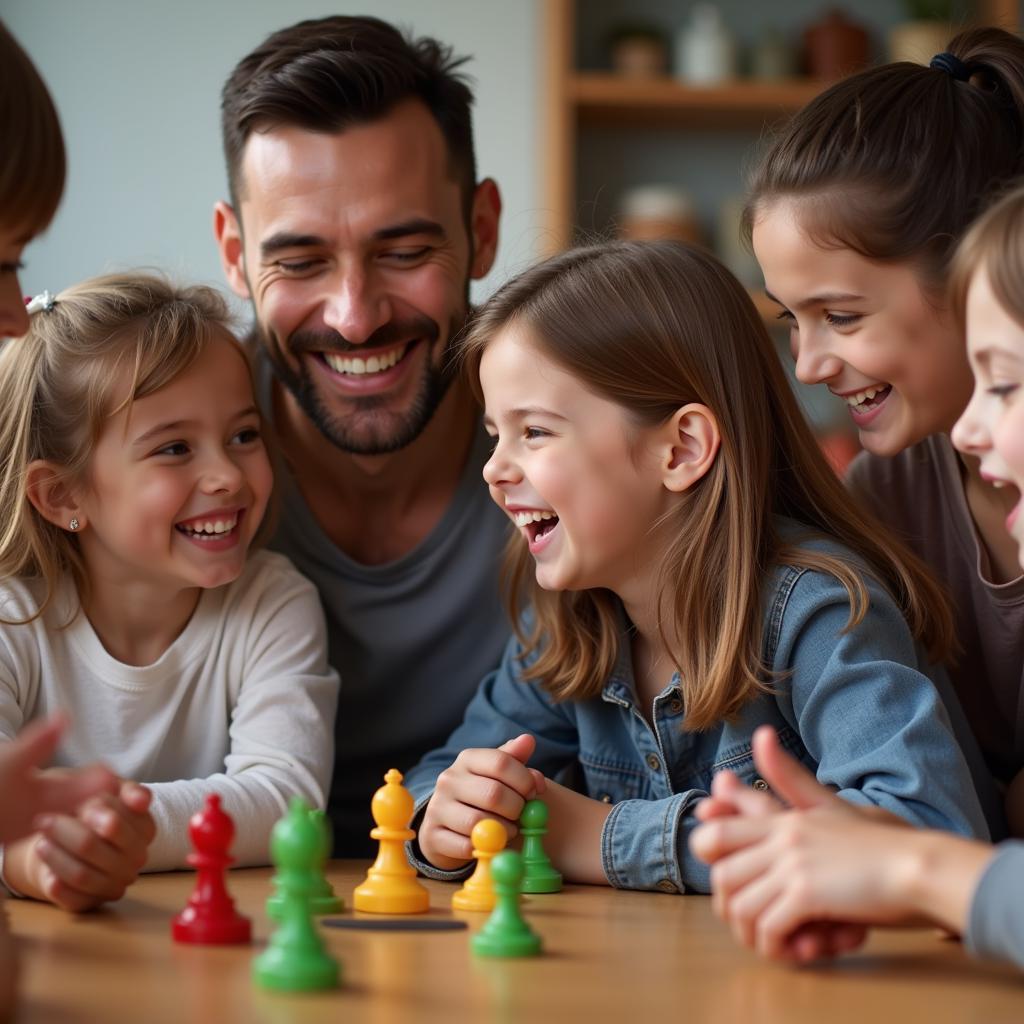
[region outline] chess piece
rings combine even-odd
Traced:
[[[554,893],[562,890],[562,876],[553,866],[543,847],[543,838],[547,831],[548,807],[542,800],[534,799],[525,803],[520,819],[520,832],[523,837],[522,854],[524,874],[521,892],[531,894]]]
[[[189,832],[194,850],[187,858],[189,864],[197,869],[197,883],[187,905],[172,921],[172,937],[176,942],[196,944],[243,944],[251,942],[251,921],[235,910],[234,903],[226,889],[225,870],[233,861],[228,852],[234,835],[232,819],[221,808],[219,795],[209,794],[204,809],[190,817]]]
[[[519,904],[523,870],[521,854],[511,850],[504,850],[494,855],[490,868],[496,899],[495,909],[480,931],[471,938],[471,947],[475,954],[488,957],[518,957],[536,955],[541,951],[541,938],[530,929],[521,914]]]
[[[314,888],[313,875],[323,849],[322,830],[311,816],[307,805],[299,797],[293,797],[287,814],[274,825],[271,841],[271,854],[277,872],[274,881],[281,900],[281,924],[274,932],[266,949],[253,963],[253,977],[262,987],[282,991],[311,991],[336,987],[340,979],[340,966],[326,951],[312,920],[310,903]]]
[[[337,914],[343,910],[343,902],[335,893],[323,870],[331,846],[330,827],[324,811],[312,808],[309,812],[321,835],[321,850],[310,878],[313,894],[310,901],[311,912],[315,915]],[[272,920],[280,921],[283,902],[281,894],[276,891],[268,898],[266,905],[266,913]]]
[[[355,910],[381,914],[410,914],[426,912],[429,908],[429,893],[416,878],[416,871],[408,864],[403,843],[415,836],[415,832],[409,827],[414,811],[414,802],[411,795],[401,784],[403,775],[395,769],[390,769],[385,776],[385,785],[377,790],[372,798],[371,809],[376,826],[369,835],[380,842],[378,855],[364,882],[353,891],[353,906]]]
[[[495,895],[490,873],[490,863],[493,856],[503,850],[507,841],[507,835],[503,826],[495,819],[482,819],[472,828],[471,837],[474,857],[477,861],[475,871],[462,888],[455,893],[452,899],[452,909],[464,911],[491,911],[495,905]]]

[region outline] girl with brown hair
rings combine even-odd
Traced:
[[[673,243],[618,244],[580,249],[552,258],[505,285],[480,312],[463,347],[496,447],[484,473],[494,499],[517,527],[509,549],[509,600],[517,629],[498,672],[484,682],[458,730],[405,779],[424,814],[419,836],[420,868],[437,877],[457,877],[471,855],[469,835],[478,819],[496,816],[512,834],[525,798],[542,789],[552,812],[548,849],[557,867],[573,880],[676,892],[707,889],[707,869],[687,851],[694,808],[724,766],[753,781],[750,738],[757,725],[773,723],[789,749],[846,799],[914,822],[974,835],[987,833],[968,767],[938,696],[951,622],[941,593],[918,563],[853,505],[827,465],[797,406],[762,322],[741,285],[710,254]],[[576,763],[583,774],[583,796],[549,780]]]
[[[715,798],[700,809],[700,817],[726,816],[695,831],[692,846],[710,864],[716,909],[732,926],[739,940],[771,957],[806,959],[859,944],[866,935],[865,925],[916,924],[924,917],[962,935],[972,954],[1024,963],[1024,841],[1010,840],[995,848],[932,831],[911,832],[863,819],[821,786],[781,750],[768,730],[755,739],[755,761],[776,794],[796,809],[783,814],[769,797],[745,788],[727,774],[715,781]],[[1024,188],[1018,188],[992,207],[966,235],[956,255],[951,273],[951,309],[966,326],[969,358],[976,378],[972,399],[951,434],[958,450],[978,460],[982,477],[998,490],[1010,490],[1016,503],[1003,525],[1024,567],[1024,519],[1019,498],[1024,489]],[[822,936],[835,933],[838,921],[845,941],[822,946]]]

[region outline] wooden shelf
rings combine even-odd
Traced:
[[[581,118],[591,122],[603,119],[636,119],[670,121],[706,121],[721,123],[723,118],[731,124],[757,124],[796,112],[831,83],[800,78],[774,82],[739,80],[720,85],[705,87],[692,86],[668,77],[645,79],[635,79],[607,73],[578,73],[569,76],[566,83],[569,102],[575,107]]]

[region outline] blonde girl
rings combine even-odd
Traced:
[[[852,504],[822,457],[790,391],[762,322],[742,287],[708,253],[669,243],[622,243],[576,250],[548,260],[506,285],[479,314],[465,344],[469,372],[478,384],[495,450],[484,471],[492,496],[517,527],[509,552],[509,599],[518,630],[497,673],[485,681],[456,732],[407,776],[423,815],[416,861],[430,875],[457,878],[470,858],[470,829],[482,817],[498,817],[512,835],[525,798],[542,789],[550,808],[549,853],[569,879],[670,892],[708,891],[707,869],[687,849],[694,808],[726,765],[754,783],[750,736],[759,724],[774,724],[788,748],[844,799],[913,822],[984,837],[987,831],[968,770],[936,688],[952,625],[939,590],[917,563]],[[582,793],[554,784],[552,777],[577,766]]]
[[[293,793],[322,807],[329,773],[337,678],[326,663],[322,614],[313,588],[280,556],[260,551],[248,558],[270,498],[272,478],[246,358],[231,334],[224,302],[211,288],[177,288],[158,277],[130,274],[92,280],[34,303],[27,336],[8,342],[0,353],[0,721],[0,740],[11,740],[31,722],[60,707],[74,717],[59,762],[74,765],[102,756],[132,786],[130,798],[109,799],[84,814],[46,814],[31,836],[5,848],[2,877],[11,890],[77,911],[120,896],[138,871],[184,867],[189,850],[187,821],[214,792],[237,823],[233,854],[240,864],[266,863],[269,830]]]

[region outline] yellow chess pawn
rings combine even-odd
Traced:
[[[385,785],[377,790],[373,797],[371,807],[373,818],[377,825],[370,833],[371,838],[379,840],[380,845],[378,855],[365,880],[353,893],[353,908],[358,911],[381,914],[409,914],[426,912],[429,908],[429,893],[418,881],[415,869],[408,864],[403,844],[416,835],[409,826],[414,812],[414,802],[412,796],[401,784],[403,777],[399,771],[391,768],[385,776]]]
[[[490,869],[490,863],[495,854],[504,849],[508,837],[504,828],[498,821],[491,819],[483,819],[474,826],[471,833],[474,857],[477,861],[476,869],[463,888],[457,891],[452,898],[452,909],[464,911],[492,911],[495,905],[495,898]]]

